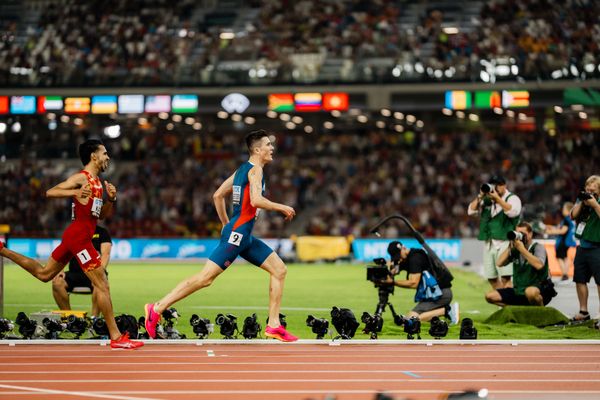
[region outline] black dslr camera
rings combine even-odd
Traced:
[[[577,198],[578,200],[583,201],[591,199],[593,196],[594,195],[588,192],[582,191],[578,194]]]
[[[237,322],[237,317],[231,314],[224,315],[222,314],[218,314],[214,322],[220,327],[220,334],[224,336],[225,339],[232,339],[237,338],[236,332],[239,332]]]

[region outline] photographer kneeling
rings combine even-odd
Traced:
[[[436,279],[432,276],[430,259],[425,251],[421,249],[414,249],[405,247],[400,242],[394,241],[388,245],[388,251],[392,260],[392,269],[396,269],[395,274],[403,270],[407,271],[407,279],[401,279],[395,280],[390,276],[377,284],[382,285],[394,285],[402,288],[413,289],[418,289],[414,299],[417,304],[407,316],[408,318],[416,316],[422,321],[429,321],[436,316],[445,316],[449,318],[452,324],[457,324],[459,320],[459,313],[458,302],[450,306],[453,296],[451,288],[451,278],[443,275],[437,278],[437,283],[442,292],[437,294],[434,298],[422,298],[423,291],[419,291],[420,284],[425,287],[430,288],[431,278]]]
[[[542,244],[533,243],[533,228],[528,222],[522,222],[517,225],[516,230],[508,233],[506,238],[510,240],[509,247],[501,253],[497,261],[497,266],[500,267],[513,262],[513,287],[496,289],[487,293],[485,297],[488,302],[499,306],[514,305],[535,305],[542,306],[547,305],[556,294],[549,278],[549,270],[546,250]]]

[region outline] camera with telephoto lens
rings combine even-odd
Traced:
[[[371,339],[377,339],[377,334],[382,331],[383,323],[383,318],[381,314],[377,314],[372,315],[367,312],[362,313],[361,320],[365,325],[362,333],[369,334]]]
[[[595,196],[591,193],[583,191],[582,191],[577,195],[577,199],[581,201],[589,200],[590,199],[594,197]]]
[[[234,336],[235,332],[239,332],[237,324],[237,317],[231,314],[224,315],[222,314],[218,314],[214,322],[220,327],[220,334],[224,336],[225,339],[233,339],[238,337]]]
[[[9,320],[4,318],[0,318],[0,339],[4,338],[5,337],[5,333],[12,331],[14,328],[14,324]]]
[[[214,330],[214,325],[210,323],[209,319],[199,317],[197,314],[193,314],[190,319],[190,324],[192,327],[193,331],[199,339],[203,339],[209,336]]]
[[[495,185],[490,183],[483,183],[480,187],[480,191],[485,194],[488,194],[494,191],[495,189]]]
[[[477,338],[477,329],[474,327],[473,320],[469,318],[464,318],[461,322],[461,326],[460,330],[459,337],[462,340],[476,340]]]
[[[47,332],[45,335],[45,339],[58,339],[59,335],[66,329],[66,324],[61,323],[61,322],[54,319],[48,318],[47,317],[42,320],[42,325],[46,328]]]
[[[512,241],[516,240],[523,241],[524,237],[524,235],[522,232],[516,231],[509,231],[506,236],[508,240]]]
[[[66,330],[71,333],[75,334],[76,338],[78,338],[85,333],[90,326],[89,320],[84,318],[78,317],[74,315],[69,315],[66,319]]]
[[[312,332],[316,334],[316,339],[323,339],[326,334],[328,333],[329,329],[329,321],[323,318],[316,318],[312,315],[308,315],[306,321],[306,325],[311,328]]]
[[[175,308],[171,307],[164,310],[161,315],[164,321],[163,324],[157,325],[156,336],[165,339],[184,339],[186,338],[185,334],[181,334],[175,327],[178,321],[180,316]]]
[[[408,318],[402,316],[403,324],[404,328],[404,332],[407,333],[407,339],[412,340],[415,336],[419,339],[421,339],[420,333],[421,331],[421,322],[419,318],[415,316]]]
[[[446,336],[448,332],[449,328],[448,324],[445,320],[441,319],[437,316],[433,316],[430,322],[429,334],[436,339],[439,339]]]
[[[254,312],[252,315],[245,318],[244,323],[242,329],[242,336],[246,339],[251,339],[256,338],[261,330],[261,325],[257,321],[257,316]]]
[[[14,322],[19,326],[18,331],[25,339],[31,339],[35,335],[38,330],[38,325],[36,321],[28,318],[24,312],[19,312]]]

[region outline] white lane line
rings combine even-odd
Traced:
[[[188,395],[192,394],[203,395],[232,395],[255,394],[326,394],[368,394],[372,396],[376,390],[370,389],[357,390],[339,389],[309,389],[305,390],[225,390],[221,391],[211,390],[186,390],[166,391],[162,390],[152,391],[116,391],[104,392],[108,394],[139,395],[153,394],[154,395]],[[518,394],[516,395],[531,394],[549,395],[556,394],[565,394],[570,395],[565,398],[573,398],[572,395],[595,395],[600,394],[600,391],[571,389],[573,390],[558,390],[554,391],[544,390],[490,390],[489,394]],[[463,393],[465,392],[453,390],[417,389],[408,390],[399,389],[395,390],[385,390],[385,393],[394,394],[440,394]],[[4,394],[19,395],[44,394],[42,393],[0,392]],[[597,399],[597,397],[591,397],[590,398]],[[134,399],[139,400],[139,398]]]
[[[201,383],[229,383],[233,382],[238,383],[307,383],[330,382],[425,382],[431,383],[440,382],[485,382],[490,383],[490,379],[475,379],[471,378],[459,379],[440,379],[422,378],[418,379],[394,378],[388,379],[384,378],[374,379],[285,379],[280,379],[51,379],[47,380],[43,379],[35,380],[0,380],[3,383],[96,383]],[[599,379],[498,379],[494,378],[493,382],[574,382],[585,383],[589,382],[600,383]]]
[[[214,370],[137,370],[133,371],[128,369],[114,369],[112,370],[85,370],[87,371],[75,370],[45,371],[27,371],[26,374],[31,375],[37,374],[44,375],[50,375],[79,374],[83,375],[96,374],[113,374],[122,373],[130,375],[133,374],[184,374],[188,373],[217,374],[231,373],[240,374],[264,373],[275,372],[278,374],[330,373],[335,374],[357,373],[368,374],[397,374],[399,371],[386,369],[378,370],[369,369],[357,370],[322,370],[318,369],[308,370],[267,370],[263,369],[249,370],[232,370],[226,369],[220,371]],[[503,370],[493,369],[485,370],[481,369],[473,370],[456,369],[448,370],[421,370],[413,369],[415,373],[471,373],[475,374],[490,373],[521,373],[525,372],[535,374],[579,374],[583,373],[594,374],[600,374],[600,370],[578,370],[574,369],[564,370],[533,370],[529,369],[513,370]],[[0,371],[0,375],[23,375],[25,371]]]
[[[119,396],[110,394],[98,393],[71,391],[72,392],[67,391],[48,389],[35,388],[29,387],[9,385],[0,384],[0,388],[16,390],[20,390],[28,393],[21,393],[29,395],[33,393],[38,394],[42,394],[46,395],[53,394],[69,396],[73,396],[86,397],[107,399],[120,400],[156,400],[154,399],[148,398]],[[1,391],[0,395],[3,394]]]
[[[373,354],[337,354],[333,353],[317,354],[290,354],[281,352],[277,355],[264,354],[260,353],[255,355],[230,355],[238,359],[247,358],[257,359],[274,358],[297,359],[315,359],[332,358],[336,359],[345,358],[374,358]],[[418,359],[438,359],[451,357],[455,359],[489,359],[490,355],[474,355],[470,354],[460,355],[420,354]],[[54,355],[52,359],[92,359],[115,358],[114,354],[110,353],[103,355]],[[541,357],[545,360],[549,360],[570,359],[575,357],[578,359],[598,359],[599,355],[578,355],[566,354],[564,355],[548,355]],[[19,359],[46,358],[45,354],[33,355],[7,354],[9,355],[0,355],[0,359]],[[500,355],[493,356],[495,361],[499,358],[522,359],[531,359],[532,355],[509,354],[500,356]],[[141,359],[156,358],[156,354],[151,354],[129,353],[127,359]],[[192,358],[206,358],[205,354],[170,355],[166,354],[161,357]],[[378,359],[392,358],[409,361],[414,358],[411,356],[402,357],[397,355],[376,355]],[[213,350],[207,350],[207,353],[211,352],[214,354]],[[225,349],[222,353],[228,353]]]
[[[255,365],[259,366],[266,365],[343,365],[348,365],[348,362],[251,362],[223,362],[219,361],[203,362],[166,362],[160,361],[160,365],[209,365],[213,366],[218,365]],[[3,362],[0,366],[59,366],[66,365],[71,367],[76,366],[84,366],[89,365],[93,366],[104,365],[143,365],[143,362],[79,362],[75,363],[71,362]],[[411,365],[480,365],[484,366],[495,365],[515,365],[515,362],[499,362],[496,360],[491,360],[487,362],[416,362],[408,360],[404,362],[377,362],[377,365],[398,365],[402,366]],[[561,362],[560,366],[575,365],[573,366],[586,365],[592,365],[597,366],[599,362]],[[518,362],[518,365],[530,365],[539,367],[540,362]],[[367,362],[352,362],[353,365],[373,365],[372,361]],[[215,360],[221,360],[221,358],[215,358]]]

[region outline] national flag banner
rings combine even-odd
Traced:
[[[64,108],[66,113],[80,113],[84,114],[90,112],[90,107],[91,99],[88,97],[66,97],[64,101]]]
[[[280,112],[287,112],[294,111],[294,96],[290,93],[281,93],[277,94],[270,94],[268,97],[268,108],[273,111]]]
[[[91,110],[93,114],[109,114],[117,112],[117,96],[113,95],[98,95],[92,97],[92,103]]]
[[[0,96],[0,114],[8,114],[10,109],[9,104],[9,97],[7,96]]]
[[[467,91],[445,91],[445,107],[449,109],[458,110],[463,110],[471,108],[471,92]]]
[[[502,91],[502,107],[507,108],[528,107],[530,104],[530,95],[528,91]]]
[[[146,96],[146,100],[145,109],[146,112],[150,113],[171,112],[171,97],[168,95],[154,95],[152,96]]]
[[[194,113],[198,111],[198,95],[192,95],[186,94],[188,95],[174,95],[172,99],[172,112],[181,113]]]
[[[321,110],[322,102],[322,95],[319,93],[296,93],[294,96],[295,106],[295,110],[299,112],[304,112],[317,111]]]
[[[139,114],[144,112],[144,95],[118,95],[118,112],[122,114]]]
[[[331,111],[335,110],[340,111],[347,111],[349,107],[349,97],[348,93],[323,93],[323,109],[327,111]]]
[[[36,96],[11,96],[10,103],[10,112],[13,114],[34,114],[36,110]]]
[[[501,97],[500,92],[496,91],[476,91],[474,94],[475,99],[474,104],[474,108],[485,109],[491,109],[497,107],[499,108],[502,107],[502,101]]]
[[[44,113],[50,111],[59,111],[63,110],[63,101],[61,96],[38,96],[37,103],[37,109],[38,113]]]

